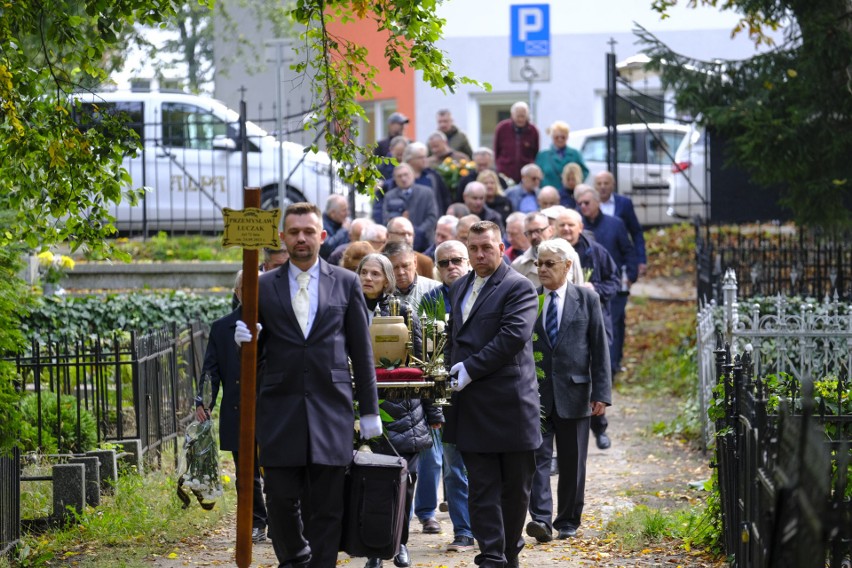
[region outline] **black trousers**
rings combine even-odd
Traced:
[[[308,555],[312,555],[310,566],[314,568],[333,568],[336,563],[342,528],[345,466],[312,465],[300,467],[264,467],[270,533],[277,558],[281,564],[291,563]],[[309,505],[302,503],[303,494],[309,501]]]
[[[257,456],[255,456],[253,478],[253,514],[252,528],[266,529],[267,525],[267,512],[264,498],[262,481]],[[237,464],[237,473],[239,470],[239,451],[233,451],[232,453],[235,464]],[[240,498],[238,493],[238,499]]]
[[[472,531],[479,544],[480,552],[475,558],[475,564],[487,568],[505,567],[509,559],[516,558],[524,546],[523,529],[530,497],[530,491],[535,465],[534,451],[530,450],[519,452],[493,453],[461,452],[468,472],[469,486],[469,509]]]
[[[529,509],[533,520],[543,523],[550,529],[579,528],[584,505],[584,495],[589,437],[589,417],[578,419],[564,419],[557,416],[551,416],[542,422],[544,427],[542,444],[535,453],[536,470],[532,484]],[[553,520],[553,502],[550,481],[550,468],[555,436],[559,474],[557,486],[557,514]]]

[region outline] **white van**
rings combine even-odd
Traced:
[[[670,180],[667,214],[674,219],[681,220],[693,219],[697,216],[705,220],[709,219],[710,211],[707,178],[707,153],[706,134],[704,128],[692,124],[689,132],[677,149],[675,156],[675,162],[672,166],[672,176]]]
[[[223,226],[221,208],[243,209],[242,157],[239,139],[239,114],[215,99],[177,92],[144,92],[117,91],[77,95],[86,114],[123,113],[140,138],[140,150],[136,157],[126,157],[123,164],[131,175],[133,188],[147,187],[145,200],[133,207],[123,202],[114,209],[117,228],[122,231],[137,231],[143,228],[143,218],[149,230],[182,231],[220,231]],[[305,154],[303,146],[287,141],[280,143],[256,124],[247,121],[248,157],[248,186],[262,188],[262,208],[278,207],[278,181],[282,175],[286,185],[286,204],[299,201],[310,201],[322,207],[331,193],[348,195],[349,188],[335,175],[328,155],[324,152]]]
[[[617,126],[618,182],[617,192],[632,199],[639,222],[643,225],[657,225],[678,222],[666,214],[669,181],[674,153],[688,131],[688,127],[676,124],[648,123],[622,124]],[[607,169],[607,129],[603,127],[570,131],[568,145],[580,151],[590,172],[585,183],[594,185],[594,175]]]

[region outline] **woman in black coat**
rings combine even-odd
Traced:
[[[406,495],[400,552],[394,557],[394,564],[399,567],[410,566],[410,560],[406,545],[407,544],[417,468],[417,459],[420,451],[431,447],[434,442],[429,428],[444,421],[440,408],[432,405],[429,400],[417,399],[384,400],[380,404],[380,409],[392,417],[392,421],[383,423],[388,439],[381,437],[369,442],[374,452],[389,455],[399,455],[408,462],[409,480]],[[385,256],[373,252],[362,259],[357,270],[368,307],[370,322],[375,315],[390,316],[390,294],[395,288],[395,280],[391,263]],[[422,352],[422,332],[418,316],[409,309],[407,302],[401,300],[399,310],[406,323],[411,320],[413,353]],[[378,568],[383,564],[381,559],[370,558],[365,568]]]

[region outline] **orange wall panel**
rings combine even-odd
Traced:
[[[367,59],[378,71],[374,80],[382,89],[374,94],[375,100],[386,100],[395,99],[397,104],[397,110],[407,116],[410,121],[406,128],[406,132],[410,137],[416,131],[415,116],[415,80],[416,74],[413,69],[407,69],[404,74],[399,70],[390,70],[384,54],[388,39],[388,32],[377,32],[375,21],[368,19],[351,21],[345,24],[336,21],[329,24],[328,29],[331,34],[354,42],[365,47],[368,52]]]

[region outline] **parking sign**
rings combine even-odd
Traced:
[[[510,44],[512,57],[545,57],[550,55],[549,4],[523,4],[510,6],[511,14],[511,37]]]

